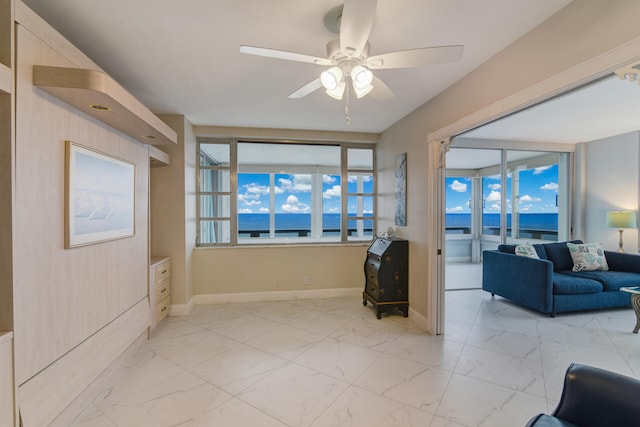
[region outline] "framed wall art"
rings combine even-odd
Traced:
[[[135,234],[135,165],[104,153],[83,146],[66,140],[65,191],[65,248],[69,248],[132,236]]]
[[[407,178],[407,153],[403,153],[395,156],[395,226],[406,226],[407,222],[407,206],[406,208],[407,200],[406,194]]]

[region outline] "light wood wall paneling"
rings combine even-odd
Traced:
[[[14,328],[17,381],[19,385],[47,374],[49,367],[64,355],[75,353],[75,348],[115,320],[140,300],[147,301],[148,239],[148,202],[149,155],[147,147],[62,101],[33,86],[33,65],[40,64],[62,67],[88,67],[86,58],[76,63],[77,51],[46,29],[17,25],[16,101],[16,140],[14,229],[14,306],[21,308],[14,313]],[[64,140],[70,140],[136,164],[136,197],[135,236],[71,249],[64,250]],[[25,401],[32,394],[26,393],[21,400],[21,406],[36,408],[33,402]],[[35,17],[22,19],[30,25],[47,25]],[[123,343],[109,343],[102,351],[110,351]],[[95,359],[92,366],[103,368],[101,359]],[[35,34],[54,38],[42,40]]]
[[[149,307],[146,297],[107,326],[50,366],[45,370],[24,384],[20,386],[18,391],[22,421],[25,427],[47,426],[84,390],[109,366],[142,334],[146,334],[146,329],[149,325]]]

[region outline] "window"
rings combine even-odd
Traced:
[[[198,225],[198,246],[274,243],[329,242],[342,242],[354,240],[370,240],[374,234],[375,215],[374,146],[370,145],[281,143],[237,141],[221,141],[202,138],[199,142]]]

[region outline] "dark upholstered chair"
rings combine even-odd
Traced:
[[[606,426],[625,427],[640,427],[640,380],[605,370],[589,366],[571,363],[565,375],[564,386],[559,404],[551,416],[543,414],[537,415],[528,422],[527,427],[602,427]]]

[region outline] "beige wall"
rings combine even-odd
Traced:
[[[178,133],[178,145],[157,147],[169,154],[171,158],[169,166],[151,168],[151,256],[170,256],[172,265],[171,274],[171,299],[172,311],[182,313],[189,308],[183,308],[193,297],[191,274],[191,256],[195,243],[195,212],[196,208],[195,189],[195,138],[191,124],[181,115],[160,115],[161,119]]]
[[[280,246],[258,247],[204,248],[195,250],[193,258],[193,270],[194,290],[196,295],[202,295],[257,292],[298,291],[345,288],[364,287],[364,262],[368,245],[356,245]],[[310,276],[310,285],[304,285],[304,276]]]
[[[437,162],[433,155],[438,151],[430,147],[432,156],[428,157],[426,145],[431,133],[446,127],[460,131],[466,126],[476,125],[514,110],[572,85],[578,80],[590,77],[573,71],[579,65],[589,64],[592,58],[603,55],[640,38],[640,2],[629,0],[606,2],[595,0],[576,0],[558,13],[474,71],[383,133],[378,147],[379,189],[381,193],[379,207],[382,221],[391,221],[393,217],[392,205],[388,201],[393,182],[392,161],[398,152],[408,152],[408,228],[399,230],[399,234],[410,240],[410,303],[413,310],[428,320],[427,328],[434,331],[433,308],[436,283],[435,271],[429,271],[429,266],[434,269],[437,249],[435,227],[437,217],[443,213],[431,211],[436,203],[437,189],[434,182],[437,174],[433,167]],[[411,171],[429,166],[426,174]],[[612,70],[603,67],[593,74]],[[616,67],[623,64],[609,63],[608,67]]]

